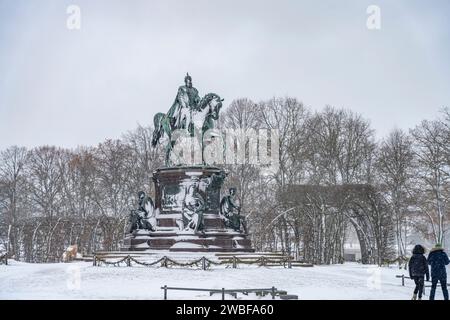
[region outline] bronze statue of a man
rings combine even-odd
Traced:
[[[193,87],[192,82],[192,77],[187,73],[184,80],[186,85],[179,87],[177,95],[174,102],[166,115],[170,118],[171,126],[174,129],[185,129],[192,125],[192,112],[197,111],[200,100],[199,94],[197,89]]]

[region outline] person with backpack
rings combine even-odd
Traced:
[[[434,300],[437,283],[440,282],[442,290],[444,297],[444,301],[449,299],[447,287],[447,278],[446,265],[448,265],[450,261],[441,244],[437,243],[436,245],[430,252],[427,259],[428,263],[431,267],[431,272],[432,284],[430,294],[430,300]]]
[[[426,280],[429,281],[429,270],[428,266],[427,259],[424,255],[425,251],[424,247],[418,244],[413,248],[413,254],[409,261],[408,266],[410,278],[414,280],[416,286],[415,287],[413,295],[412,300],[416,300],[418,294],[418,299],[421,301],[424,287],[424,278],[426,275]]]

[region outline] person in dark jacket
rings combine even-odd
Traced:
[[[444,296],[444,300],[448,300],[447,279],[446,267],[444,267],[450,263],[449,259],[442,246],[439,242],[430,252],[428,256],[428,263],[431,267],[432,286],[430,293],[430,300],[434,300],[437,283],[440,282]]]
[[[412,252],[413,254],[409,261],[408,267],[409,271],[410,278],[414,280],[416,286],[413,295],[412,300],[416,300],[418,295],[419,300],[421,300],[423,292],[424,284],[424,278],[426,275],[426,280],[429,281],[429,270],[427,260],[424,255],[425,251],[424,247],[418,244],[414,248]]]

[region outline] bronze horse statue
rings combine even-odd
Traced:
[[[177,116],[180,119],[180,114],[171,117],[167,114],[161,113],[157,113],[154,117],[154,130],[151,143],[152,147],[156,147],[161,138],[165,135],[167,136],[169,141],[166,146],[166,152],[165,159],[166,165],[170,165],[170,154],[174,147],[176,141],[172,141],[172,133],[178,129],[186,130],[191,137],[194,136],[196,119],[201,122],[201,133],[202,151],[203,149],[203,136],[206,131],[214,128],[214,122],[218,120],[223,100],[216,93],[209,93],[199,101],[198,105],[194,108],[189,109],[188,107],[180,108],[179,112],[186,111],[182,109],[188,109],[189,114],[185,114],[177,127],[175,124]],[[186,97],[179,93],[175,101],[176,103],[178,102],[181,106],[186,105],[185,101]]]

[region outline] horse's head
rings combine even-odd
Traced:
[[[222,106],[222,101],[223,103],[224,99],[221,99],[218,95],[214,93],[210,93],[209,95],[210,95],[208,104],[210,109],[209,111],[209,115],[215,120],[217,120],[218,119],[220,110]]]

